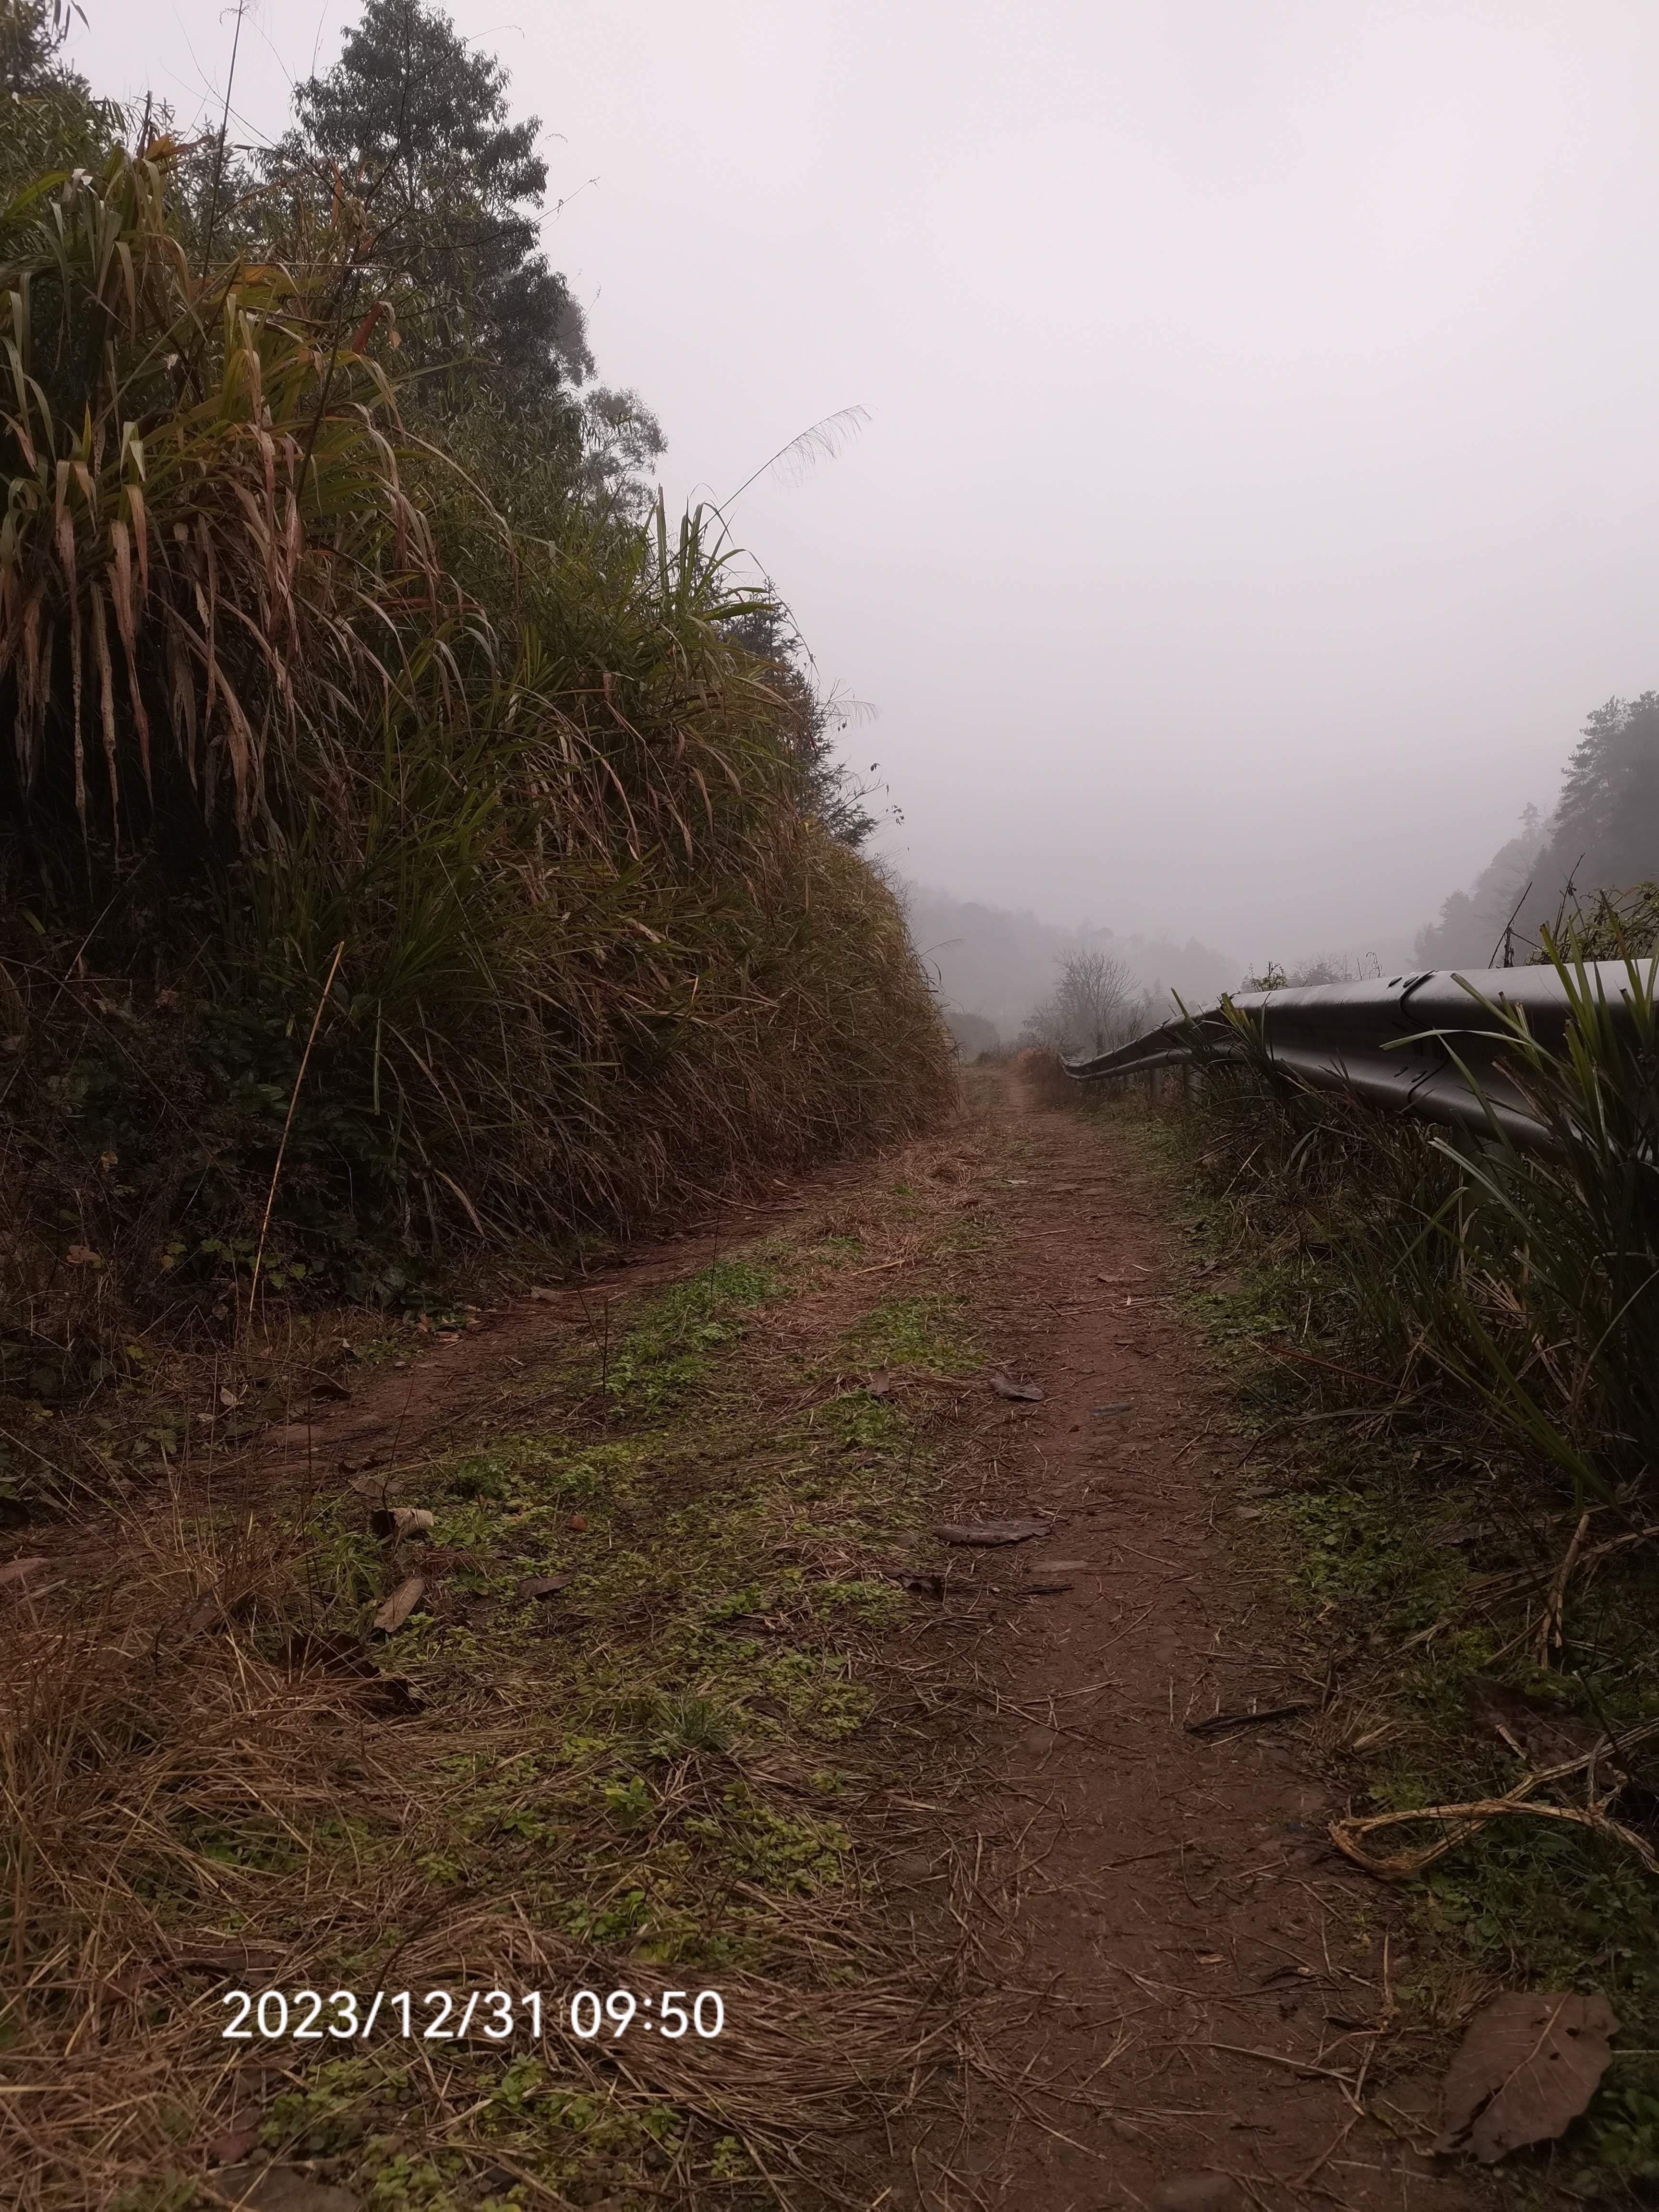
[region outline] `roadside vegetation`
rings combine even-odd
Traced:
[[[1371,2073],[1382,2103],[1500,1987],[1602,1993],[1623,2024],[1614,2060],[1585,2118],[1551,2151],[1505,2166],[1518,2191],[1564,2184],[1581,2199],[1650,2199],[1659,2177],[1659,1553],[1654,1346],[1659,1285],[1659,1032],[1638,975],[1634,1029],[1615,1030],[1579,959],[1636,954],[1625,919],[1652,907],[1648,890],[1601,906],[1557,953],[1576,1008],[1566,1048],[1548,1054],[1517,1027],[1510,1060],[1553,1137],[1553,1150],[1521,1153],[1502,1137],[1457,1137],[1288,1082],[1262,1055],[1206,1069],[1190,1107],[1149,1125],[1194,1194],[1188,1227],[1214,1278],[1194,1304],[1234,1374],[1246,1443],[1236,1507],[1239,1537],[1297,1618],[1326,1670],[1327,1694],[1315,1737],[1348,1808],[1338,1839],[1353,1857],[1412,1899],[1411,1925],[1394,1971],[1397,2027]]]
[[[0,2118],[7,2185],[31,2205],[182,2212],[270,2184],[313,2210],[514,2203],[769,2203],[772,2163],[845,2159],[915,2068],[948,2060],[951,1995],[865,1902],[918,1823],[889,1793],[931,1657],[903,1655],[914,1600],[900,1571],[933,1469],[931,1382],[864,1389],[872,1362],[907,1360],[935,1382],[973,1365],[945,1291],[903,1302],[855,1217],[737,1251],[502,1373],[498,1407],[458,1444],[302,1474],[261,1432],[308,1405],[370,1392],[514,1291],[581,1278],[613,1238],[933,1127],[955,1102],[952,1056],[895,898],[858,849],[872,824],[784,607],[752,586],[716,514],[669,514],[649,478],[662,435],[636,396],[597,387],[580,308],[536,246],[545,172],[498,70],[420,0],[371,0],[333,70],[297,89],[292,132],[261,156],[104,104],[59,63],[63,20],[41,0],[0,0],[0,1589],[9,1650],[0,1693]],[[226,2045],[220,1991],[315,1987],[544,1990],[550,2045]],[[596,2047],[550,2018],[574,1987],[722,1992],[725,2033]],[[908,1267],[923,1209],[892,1201]]]
[[[504,76],[420,0],[373,0],[332,72],[298,89],[293,131],[266,156],[175,138],[158,115],[120,116],[60,68],[46,0],[7,0],[0,164],[0,288],[9,298],[0,425],[0,1382],[15,1431],[29,1406],[68,1409],[164,1347],[224,1355],[322,1301],[416,1314],[483,1255],[549,1257],[691,1199],[926,1126],[951,1094],[950,1053],[893,896],[854,849],[871,822],[832,756],[830,720],[781,606],[746,584],[716,515],[668,516],[647,479],[661,434],[635,395],[595,389],[580,309],[534,246],[546,171],[507,107]]]

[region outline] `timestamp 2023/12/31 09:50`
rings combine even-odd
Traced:
[[[545,2031],[564,2024],[580,2040],[617,2039],[632,2028],[676,2040],[690,2033],[711,2041],[725,2029],[725,2008],[720,1991],[668,1990],[652,1997],[618,1989],[605,1994],[580,1988],[563,1998],[545,1996],[544,1991],[493,1990],[357,1992],[300,1988],[292,1991],[229,1990],[218,2002],[233,2010],[221,2039],[365,2042],[377,2032],[399,2039],[456,2041],[475,2036],[501,2045],[521,2034],[538,2042]]]

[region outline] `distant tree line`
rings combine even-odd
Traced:
[[[1543,933],[1591,931],[1595,948],[1610,953],[1622,918],[1625,939],[1635,951],[1650,951],[1655,935],[1654,886],[1659,880],[1659,691],[1649,690],[1632,700],[1610,699],[1590,715],[1565,769],[1560,798],[1551,817],[1528,805],[1516,835],[1496,855],[1469,892],[1455,892],[1443,903],[1437,921],[1418,933],[1415,954],[1425,967],[1476,966],[1536,957]]]

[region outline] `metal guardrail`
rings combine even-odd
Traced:
[[[1565,981],[1553,967],[1540,966],[1479,970],[1428,971],[1346,983],[1239,993],[1202,1012],[1170,1022],[1113,1052],[1062,1064],[1068,1076],[1085,1081],[1138,1073],[1165,1066],[1244,1058],[1249,1047],[1229,1012],[1250,1018],[1272,1062],[1315,1088],[1346,1091],[1377,1107],[1449,1125],[1488,1130],[1493,1119],[1516,1144],[1531,1147],[1547,1141],[1547,1133],[1502,1061],[1515,1039],[1495,1010],[1501,1006],[1523,1016],[1533,1036],[1548,1048],[1560,1049],[1571,1008]],[[1582,972],[1592,994],[1600,994],[1615,1016],[1630,1004],[1633,972],[1623,961],[1587,963]],[[1654,998],[1659,961],[1636,963],[1636,981]]]

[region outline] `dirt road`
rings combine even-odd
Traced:
[[[1358,2110],[1402,1959],[1386,1899],[1336,1857],[1325,1836],[1334,1807],[1310,1754],[1325,1689],[1295,1646],[1293,1627],[1233,1556],[1241,1507],[1227,1389],[1170,1297],[1193,1270],[1164,1184],[1123,1126],[1039,1109],[1013,1079],[980,1102],[994,1147],[1010,1164],[997,1203],[1004,1235],[979,1322],[988,1348],[1047,1395],[1011,1421],[995,1505],[1039,1507],[1054,1523],[1026,1573],[1070,1586],[1025,1601],[1006,1695],[1028,1715],[1006,1729],[1006,1791],[1028,1818],[1018,1823],[1023,1875],[1012,1936],[1022,1980],[1044,1997],[1031,2058],[1051,2089],[1034,2101],[1044,2122],[981,2108],[971,2160],[991,2203],[1035,2212],[1133,2203],[1175,2208],[1333,2201],[1353,2207],[1459,2205],[1466,2194]]]
[[[1195,1263],[1137,1124],[1038,1105],[1013,1075],[974,1070],[961,1121],[901,1154],[824,1173],[451,1332],[429,1332],[305,1404],[246,1456],[183,1466],[160,1513],[134,1498],[119,1528],[27,1531],[10,1617],[51,1725],[23,1802],[53,1872],[32,1903],[31,1937],[78,2006],[29,2012],[0,2118],[42,2212],[167,2179],[167,2202],[325,2212],[414,2203],[765,2206],[782,2160],[786,2202],[1035,2212],[1340,2205],[1356,2212],[1455,2212],[1481,2193],[1413,2152],[1429,2101],[1401,2067],[1391,1990],[1403,1967],[1395,1904],[1332,1853],[1318,1753],[1344,1718],[1287,1611],[1238,1553],[1252,1523],[1228,1385],[1182,1303]],[[728,2029],[697,2048],[636,2033],[615,2052],[562,2028],[527,2073],[498,2049],[456,2045],[441,2072],[390,2045],[340,2063],[276,2044],[225,2062],[216,2041],[227,1971],[282,1987],[350,1985],[369,1963],[398,1984],[564,1989],[719,1980]],[[428,1526],[413,1549],[374,1534],[364,1477]],[[377,1640],[370,1618],[400,1583],[416,1595]],[[1036,1527],[1002,1546],[957,1540],[1011,1517]]]

